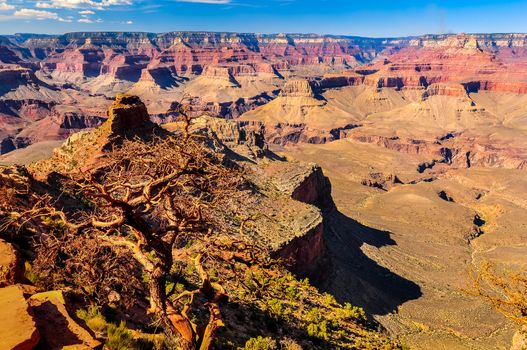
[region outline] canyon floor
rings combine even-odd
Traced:
[[[323,287],[343,300],[349,300],[366,308],[390,331],[400,336],[413,349],[507,349],[515,327],[485,302],[470,294],[472,283],[469,272],[477,261],[485,260],[507,266],[527,263],[525,242],[527,222],[527,208],[523,196],[516,196],[527,189],[527,179],[522,171],[499,169],[460,169],[447,171],[431,182],[420,181],[424,176],[415,170],[421,159],[373,145],[347,140],[341,140],[323,145],[304,144],[286,148],[282,153],[291,158],[320,164],[332,182],[332,194],[339,212],[329,215],[328,247],[334,270],[331,278]],[[417,183],[396,185],[387,191],[364,186],[361,180],[376,172],[396,174],[403,181]],[[474,229],[474,215],[480,215],[485,221],[481,228],[483,234],[468,243],[466,238]],[[443,193],[447,194],[448,200],[440,197]]]

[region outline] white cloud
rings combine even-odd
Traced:
[[[31,9],[27,8],[24,8],[17,11],[12,15],[15,17],[31,18],[44,19],[58,19],[59,17],[57,13],[52,12],[48,11]]]
[[[98,1],[92,0],[48,0],[46,1],[40,1],[36,3],[36,7],[41,8],[57,8],[55,9],[63,8],[67,9],[86,8],[90,8],[100,10],[111,6],[124,5],[131,5],[133,0],[102,0]]]
[[[129,20],[125,22],[126,24],[131,25],[133,24],[133,21]]]
[[[5,1],[0,1],[0,11],[4,11],[13,10],[15,9],[15,6],[9,4]]]
[[[95,19],[97,20],[92,20],[88,18],[81,18],[77,21],[80,23],[100,23],[104,22],[101,18]]]
[[[57,13],[43,10],[38,10],[26,8],[22,8],[22,9],[15,11],[13,15],[14,18],[34,19],[39,20],[55,20],[61,22],[72,22],[72,19],[65,19],[59,16]]]
[[[79,14],[84,15],[91,15],[95,14],[95,12],[90,10],[82,10],[84,11],[79,11]]]
[[[227,4],[231,3],[232,0],[175,0],[178,2],[186,2],[195,3],[214,4]]]
[[[37,8],[54,8],[51,3],[43,2],[37,2],[36,5]]]

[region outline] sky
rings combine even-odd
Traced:
[[[135,31],[154,32],[185,31],[218,31],[264,33],[306,33],[352,35],[374,37],[391,37],[440,33],[490,33],[527,32],[527,1],[487,0],[446,0],[440,1],[410,0],[194,0],[38,0],[0,0],[0,34],[27,33],[40,33],[57,34],[76,31]]]

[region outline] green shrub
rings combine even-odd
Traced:
[[[337,304],[337,302],[334,296],[330,294],[326,293],[324,293],[323,296],[323,302],[324,306],[328,307],[328,308],[336,304]]]
[[[252,338],[247,341],[243,350],[274,350],[278,349],[277,344],[277,342],[271,338],[267,337],[268,338],[264,338],[261,336],[256,337],[258,338]]]
[[[313,323],[318,323],[322,322],[324,318],[323,316],[317,308],[313,308],[307,313],[306,318],[307,321]]]
[[[285,291],[287,299],[291,301],[293,301],[297,299],[299,295],[298,287],[297,289],[296,286],[292,285],[293,286],[288,286]]]
[[[175,290],[176,286],[174,282],[166,282],[165,291],[166,294],[169,295]]]
[[[319,323],[310,323],[307,328],[307,332],[310,337],[315,338],[321,339],[327,341],[330,339],[330,331],[328,326],[327,321],[323,321]]]
[[[285,316],[286,312],[286,310],[284,305],[282,301],[277,299],[270,299],[268,302],[269,312],[270,310],[271,314],[278,318]]]
[[[132,332],[126,326],[125,322],[122,321],[118,326],[114,324],[108,323],[106,321],[100,310],[100,307],[96,305],[91,305],[86,309],[79,309],[76,313],[77,317],[86,322],[86,324],[94,333],[107,333],[107,340],[105,345],[105,349],[112,350],[150,350],[156,347],[156,343],[160,343],[156,335],[150,335],[152,339],[147,339],[142,334],[143,339],[137,339]]]
[[[144,272],[142,272],[141,276],[141,280],[144,285],[147,286],[148,286],[150,279],[150,277],[148,273]]]
[[[254,293],[255,292],[257,291],[258,287],[254,281],[253,279],[253,275],[252,271],[248,270],[246,270],[244,276],[244,285],[249,291]]]
[[[126,326],[125,322],[122,322],[117,326],[113,324],[109,324],[107,329],[108,335],[107,342],[106,340],[105,348],[109,350],[150,350],[154,349],[155,345],[153,342],[147,340],[141,339],[135,339],[132,333]]]
[[[58,231],[60,231],[64,229],[65,228],[65,224],[62,220],[54,219],[50,217],[45,217],[43,220],[43,224],[49,227]]]
[[[292,339],[286,338],[280,342],[282,350],[303,350],[302,346]]]
[[[367,321],[367,318],[364,309],[363,309],[359,307],[353,306],[349,303],[345,303],[344,307],[340,309],[337,310],[337,315],[340,319],[349,321],[353,320],[358,322],[363,323]]]
[[[82,320],[87,321],[96,317],[103,317],[100,311],[100,307],[96,305],[91,305],[86,309],[80,309],[76,311],[76,316]]]
[[[26,261],[24,264],[25,271],[24,274],[25,278],[29,281],[34,285],[38,283],[40,280],[40,276],[34,272],[33,271],[32,264]]]
[[[106,343],[106,347],[110,350],[136,350],[135,341],[132,336],[130,332],[126,327],[125,323],[121,322],[119,326],[112,324],[108,325],[108,338]]]
[[[79,309],[76,313],[77,317],[84,321],[89,328],[96,333],[101,332],[105,332],[108,325],[103,315],[101,314],[99,306],[95,305],[91,305],[86,309]]]
[[[96,333],[105,331],[108,325],[104,318],[100,317],[96,317],[86,321],[86,325],[94,332]]]

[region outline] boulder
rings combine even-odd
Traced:
[[[0,349],[5,350],[28,350],[32,349],[38,344],[40,337],[35,322],[31,313],[27,302],[24,297],[22,289],[17,286],[10,286],[0,289]]]
[[[28,301],[35,315],[36,322],[42,338],[41,342],[43,347],[53,350],[66,349],[72,350],[83,349],[99,349],[103,346],[100,342],[94,339],[92,335],[73,320],[68,313],[65,300],[61,291],[52,291],[33,295]]]
[[[21,262],[16,251],[13,246],[9,243],[5,241],[0,239],[0,287],[3,287],[15,284],[15,283],[22,282],[23,278],[24,272]]]

